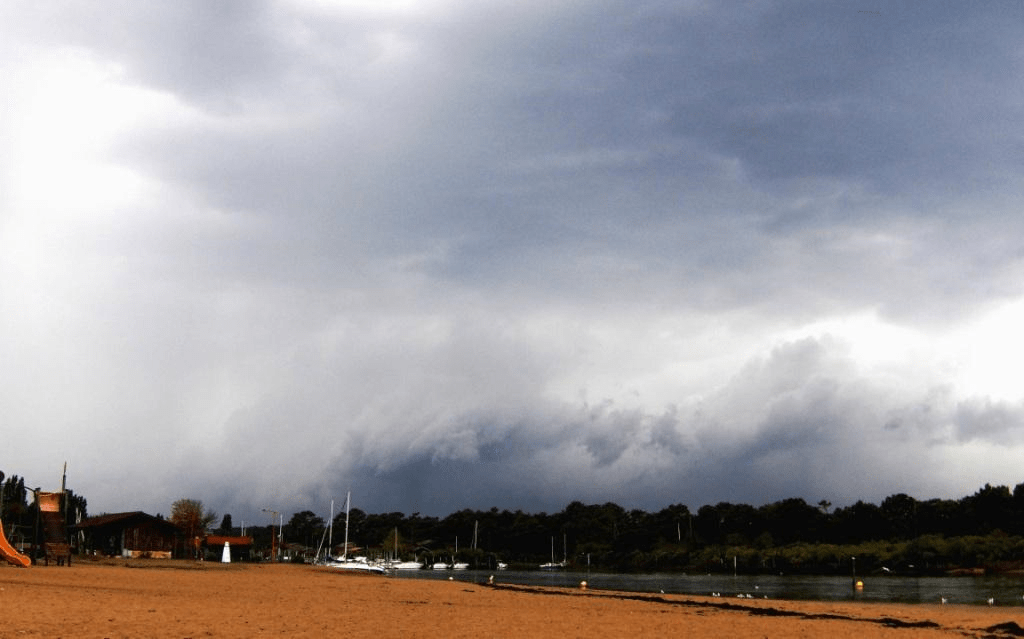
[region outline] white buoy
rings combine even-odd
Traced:
[[[222,563],[231,563],[230,550],[230,543],[226,541],[225,542],[222,554]]]

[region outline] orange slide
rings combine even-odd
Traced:
[[[24,567],[28,567],[32,560],[27,556],[20,553],[10,545],[3,531],[2,524],[0,524],[0,553],[7,562],[14,565],[18,565]]]

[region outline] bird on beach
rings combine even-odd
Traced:
[[[941,604],[945,605],[946,603],[947,605],[947,598],[945,597],[941,597]]]
[[[987,602],[990,606],[994,605],[994,598],[988,598]]]

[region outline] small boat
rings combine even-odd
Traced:
[[[558,570],[566,568],[567,564],[567,560],[564,556],[563,561],[555,563],[554,558],[554,539],[552,536],[551,541],[551,561],[540,565],[539,568],[542,570]]]
[[[450,568],[450,565],[444,562],[435,562],[431,567],[431,569],[436,570],[446,570]]]
[[[346,559],[342,557],[326,564],[328,568],[347,570],[360,571],[382,574],[386,571],[383,566],[370,562],[364,557],[358,557],[350,559]]]
[[[456,570],[466,570],[469,568],[469,564],[464,562],[456,562],[451,565],[451,569]]]
[[[565,568],[567,565],[563,562],[546,562],[538,567],[542,570],[559,570]]]
[[[394,534],[394,551],[393,558],[387,564],[387,568],[390,570],[418,570],[424,568],[423,564],[418,561],[402,561],[398,559],[398,530],[396,526]]]
[[[346,524],[345,531],[344,552],[342,556],[338,558],[334,558],[326,564],[329,568],[379,573],[385,573],[384,567],[378,564],[369,562],[366,557],[357,557],[349,559],[347,554],[348,550],[348,535],[349,521],[350,499],[350,491],[346,499]]]
[[[389,568],[393,570],[419,570],[425,566],[417,561],[396,561],[389,564]]]

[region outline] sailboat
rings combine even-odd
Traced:
[[[455,561],[455,555],[452,556],[453,562],[450,569],[457,570],[465,570],[469,568],[469,564],[465,562],[459,562]],[[456,537],[455,544],[455,553],[458,554],[458,537]]]
[[[348,535],[349,521],[350,499],[350,491],[346,499],[346,521],[345,532],[344,551],[342,556],[327,564],[330,568],[377,573],[385,573],[384,568],[374,563],[370,563],[366,557],[362,557],[348,558]]]
[[[329,525],[323,532],[314,561],[315,565],[324,565],[333,560],[330,556],[330,551],[333,541],[334,500],[331,501]],[[322,557],[321,550],[323,550],[325,538],[327,541],[327,549]],[[243,537],[244,535],[244,525],[243,527]]]
[[[540,565],[540,570],[558,570],[563,569],[567,566],[566,547],[565,536],[563,542],[563,561],[556,563],[554,560],[554,536],[551,539],[551,561]]]
[[[395,531],[395,545],[393,558],[388,567],[393,570],[418,570],[423,568],[423,564],[417,561],[400,561],[398,558],[398,530],[396,526]]]
[[[423,568],[423,564],[417,561],[396,561],[390,565],[390,568],[397,570],[419,570]]]

